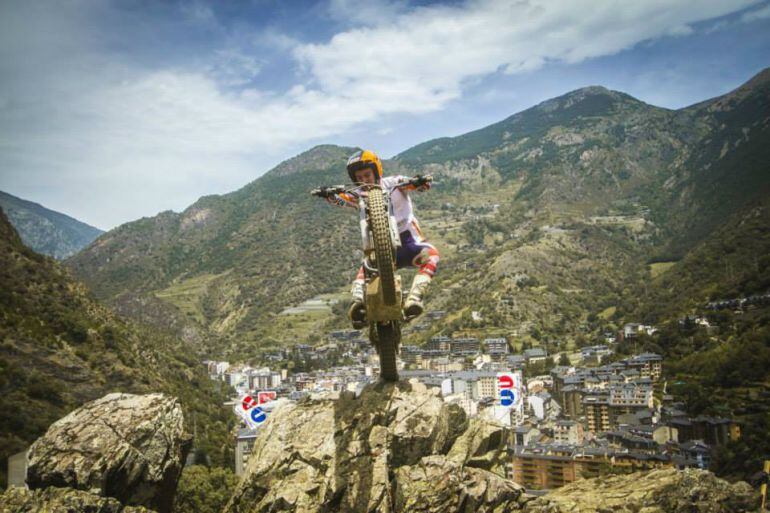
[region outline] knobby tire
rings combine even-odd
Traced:
[[[391,237],[388,215],[382,190],[374,187],[368,193],[369,226],[372,234],[376,263],[382,288],[383,300],[385,304],[392,305],[401,299],[396,297],[394,249]],[[400,323],[396,321],[376,323],[377,339],[377,347],[380,359],[381,376],[383,380],[391,382],[398,381],[396,358],[397,349],[400,342]]]
[[[394,382],[398,381],[398,373],[396,363],[396,355],[397,349],[400,339],[400,326],[398,320],[384,323],[377,323],[377,332],[378,342],[377,346],[380,359],[380,373],[383,381]]]
[[[384,200],[382,189],[374,188],[369,191],[369,225],[372,235],[376,262],[383,294],[383,299],[386,305],[392,305],[396,303],[396,295],[394,261],[394,250],[391,238],[387,209]]]

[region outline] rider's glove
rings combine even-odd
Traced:
[[[431,175],[417,175],[410,180],[410,185],[411,184],[419,191],[425,191],[430,189],[430,184],[433,179]]]

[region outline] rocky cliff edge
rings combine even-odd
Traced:
[[[505,477],[508,432],[504,427],[482,418],[468,419],[461,407],[445,403],[437,392],[417,382],[379,383],[368,386],[359,396],[343,392],[338,399],[305,400],[275,409],[257,436],[246,471],[223,513],[302,512],[341,512],[498,513],[516,511],[535,513],[731,513],[755,511],[758,506],[757,493],[746,483],[731,484],[706,471],[669,469],[578,481],[538,498],[528,495],[522,487]],[[181,410],[176,400],[157,394],[143,395],[111,394],[78,409],[57,422],[30,448],[28,482],[32,490],[12,488],[0,497],[0,512],[40,513],[49,511],[123,513],[146,511],[169,512],[191,437],[184,432]]]

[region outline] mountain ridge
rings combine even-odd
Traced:
[[[6,211],[6,215],[19,232],[25,243],[37,251],[61,260],[70,256],[88,245],[105,231],[94,227],[65,214],[47,208],[37,203],[20,198],[4,192],[0,190],[0,207]]]
[[[648,107],[654,109],[664,109],[647,104],[625,93],[608,89],[602,86],[586,86],[545,101],[510,116],[500,121],[455,137],[444,137],[430,140],[407,149],[395,156],[393,160],[415,163],[426,163],[425,159],[418,156],[420,152],[432,146],[448,143],[452,145],[464,140],[489,137],[490,133],[496,137],[498,143],[514,134],[514,125],[524,122],[531,122],[531,118],[541,117],[548,117],[552,112],[572,110],[569,114],[575,118],[586,112],[584,102],[594,100],[589,108],[600,107],[607,110],[625,106]],[[483,151],[489,149],[494,146],[479,148],[474,146],[474,151]],[[460,153],[457,158],[466,157],[470,154]],[[522,134],[523,137],[532,134]],[[544,123],[542,119],[537,123]]]
[[[741,169],[757,195],[768,185],[761,166],[768,130],[760,123],[749,132],[750,142],[735,143],[721,156],[725,136],[743,133],[744,118],[758,124],[769,107],[762,101],[764,90],[755,88],[735,110],[713,112],[703,109],[669,111],[599,87],[588,87],[549,100],[474,133],[467,147],[459,135],[457,145],[426,154],[424,142],[384,163],[387,173],[434,174],[438,183],[429,193],[413,197],[425,232],[442,251],[442,262],[430,308],[457,307],[459,318],[436,323],[436,331],[470,325],[471,297],[503,331],[509,322],[494,303],[513,293],[526,305],[513,330],[527,340],[532,330],[548,329],[572,342],[586,315],[580,311],[610,308],[623,292],[624,281],[643,282],[649,261],[681,258],[734,213],[742,211],[751,200],[740,196],[745,187],[730,185],[727,161],[758,162],[758,167]],[[329,207],[305,194],[312,186],[344,182],[344,163],[352,148],[321,144],[281,164],[244,187],[227,195],[203,197],[180,214],[139,220],[111,232],[67,263],[102,298],[114,302],[125,293],[159,297],[179,310],[181,320],[203,332],[214,332],[220,344],[211,350],[256,353],[265,348],[300,340],[324,328],[345,324],[341,317],[326,317],[307,332],[297,332],[279,312],[318,294],[343,292],[356,269],[357,227],[351,213]],[[491,283],[483,271],[507,267],[507,278]],[[592,290],[590,298],[571,296],[563,288]],[[731,201],[721,201],[720,192],[706,185],[712,181],[723,186]],[[578,260],[600,280],[576,274]],[[506,137],[505,129],[514,118],[521,131]],[[549,285],[547,291],[516,284],[534,281]],[[463,263],[472,262],[478,271],[460,273]],[[422,152],[426,158],[403,158],[406,152]],[[556,314],[564,316],[560,327],[547,319]],[[461,298],[452,290],[473,291]]]

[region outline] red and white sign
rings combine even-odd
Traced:
[[[257,400],[255,398],[250,395],[245,395],[241,400],[241,404],[243,411],[248,410],[252,408],[258,404]]]
[[[498,377],[498,384],[499,388],[509,388],[507,389],[513,388],[514,382],[513,376],[509,374],[499,374]]]
[[[275,400],[278,394],[274,391],[261,391],[257,393],[257,400],[258,404],[263,404]]]
[[[497,373],[497,394],[500,404],[505,407],[519,408],[522,403],[523,396],[522,377],[520,370],[515,372],[503,373]]]

